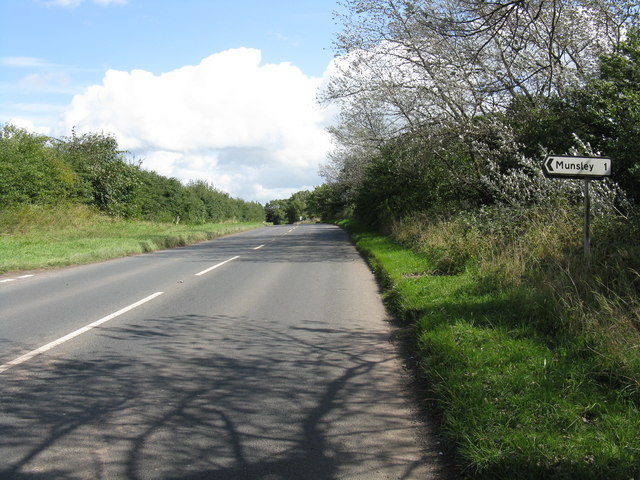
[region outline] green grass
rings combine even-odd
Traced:
[[[182,246],[262,226],[262,223],[237,223],[186,225],[121,220],[106,216],[82,206],[54,207],[25,206],[20,209],[0,211],[0,273],[16,271],[49,268],[88,263],[162,249]]]
[[[568,338],[554,334],[561,320],[535,289],[524,284],[511,288],[488,288],[477,268],[455,269],[456,274],[444,274],[438,268],[438,260],[401,246],[389,237],[370,232],[353,222],[343,222],[359,248],[367,257],[385,290],[384,296],[389,308],[413,336],[420,369],[428,386],[436,396],[443,415],[443,433],[456,448],[456,459],[464,476],[471,478],[504,479],[640,479],[640,413],[636,390],[609,381],[582,337]]]

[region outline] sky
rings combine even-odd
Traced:
[[[317,172],[333,146],[326,129],[336,118],[335,107],[320,106],[315,99],[334,61],[333,41],[340,28],[332,18],[340,6],[332,0],[0,0],[0,124],[11,124],[57,138],[91,132],[114,135],[120,144],[142,167],[182,181],[203,180],[235,197],[265,203],[323,183]]]

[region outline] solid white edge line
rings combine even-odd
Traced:
[[[200,276],[205,274],[221,266],[238,258],[239,258],[239,255],[238,255],[219,263],[200,272],[195,274],[195,276]]]
[[[28,274],[30,275],[25,275],[19,276],[15,278],[11,278],[0,280],[0,283],[6,283],[13,282],[19,279],[23,279],[30,278],[34,276],[33,274]]]
[[[106,322],[138,307],[163,294],[165,292],[157,292],[116,312],[106,316],[47,344],[23,355],[7,363],[0,365],[0,374],[11,368],[27,361],[34,357],[51,349]]]

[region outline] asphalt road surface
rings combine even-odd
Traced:
[[[330,225],[273,226],[192,246],[55,271],[40,272],[32,276],[0,277],[0,479],[426,479],[447,477],[436,440],[431,440],[413,411],[401,364],[389,339],[390,331],[374,278],[341,229]]]

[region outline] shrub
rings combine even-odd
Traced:
[[[64,202],[72,198],[75,192],[78,179],[72,167],[59,153],[54,147],[48,137],[30,133],[25,130],[6,124],[0,131],[0,205],[7,206],[26,203],[39,204]]]

